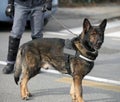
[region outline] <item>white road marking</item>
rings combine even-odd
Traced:
[[[6,65],[8,63],[4,61],[0,61],[1,66],[2,65]]]
[[[86,76],[85,79],[94,81],[107,83],[111,84],[120,85],[120,81],[111,80],[103,78],[96,77],[90,76]]]
[[[90,76],[86,76],[84,79],[93,81],[106,83],[118,85],[120,85],[120,81],[111,80],[97,77]],[[46,70],[45,69],[41,69],[42,72],[50,73],[57,74],[62,74],[58,71],[50,69]],[[0,61],[0,65],[5,65],[8,64],[4,61]]]

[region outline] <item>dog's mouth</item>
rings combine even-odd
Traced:
[[[91,42],[88,43],[89,47],[90,47],[94,50],[96,51],[100,49],[102,45],[102,40],[101,42],[99,41],[95,43]]]
[[[99,50],[101,47],[102,46],[98,45],[94,47],[95,50]]]

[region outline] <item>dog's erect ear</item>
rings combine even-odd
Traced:
[[[100,25],[99,25],[102,31],[104,31],[107,23],[107,19],[104,19]]]
[[[85,17],[83,24],[83,29],[85,32],[89,30],[91,26],[91,25],[88,19],[86,18]]]

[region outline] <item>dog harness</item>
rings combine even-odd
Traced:
[[[95,61],[93,60],[92,60],[80,54],[77,54],[75,50],[73,49],[64,48],[63,51],[66,56],[65,65],[65,69],[66,67],[67,73],[65,73],[73,76],[73,74],[72,70],[70,66],[70,58],[72,57],[76,57],[77,58],[78,57],[83,60],[87,61],[89,63],[93,63]]]
[[[80,59],[85,61],[89,63],[94,63],[94,61],[96,57],[97,52],[95,51],[95,52],[91,52],[86,50],[87,52],[91,53],[90,56],[89,56],[90,58],[87,57],[85,56],[81,53],[79,51],[74,50],[74,48],[72,47],[72,43],[71,40],[67,40],[65,41],[65,45],[63,51],[66,57],[65,65],[66,67],[65,67],[67,70],[68,71],[68,74],[73,75],[73,73],[70,66],[70,58],[75,57],[75,58],[80,58]],[[81,45],[82,48],[84,47]],[[92,60],[91,57],[93,58]],[[90,57],[90,56],[92,56]]]

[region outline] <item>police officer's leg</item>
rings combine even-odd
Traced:
[[[32,35],[31,34],[32,39],[41,38],[43,38],[43,32],[42,34],[43,29],[44,19],[44,13],[43,13],[41,8],[43,7],[36,7],[36,9],[35,7],[31,13],[31,16],[30,21],[31,25]]]
[[[3,72],[4,74],[8,74],[12,72],[14,68],[14,64],[15,62],[18,49],[20,41],[20,39],[24,31],[26,23],[27,15],[28,15],[26,11],[25,13],[25,9],[17,4],[16,3],[15,8],[14,20],[12,29],[11,34],[9,37],[8,51],[7,58],[7,65],[4,67]]]

